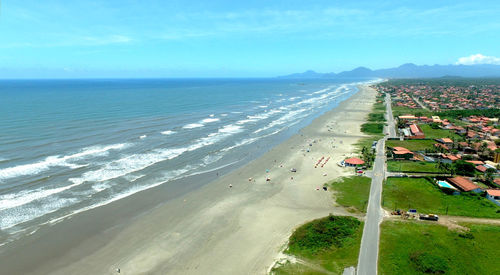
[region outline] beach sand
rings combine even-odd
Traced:
[[[353,174],[353,169],[337,167],[337,163],[346,157],[353,155],[355,142],[364,135],[359,130],[375,100],[375,90],[360,85],[360,91],[331,111],[324,114],[291,138],[275,147],[261,157],[238,169],[212,182],[165,203],[130,221],[124,226],[109,229],[98,236],[93,236],[74,243],[69,247],[59,246],[57,257],[46,259],[36,269],[22,270],[40,274],[117,274],[116,268],[120,268],[120,274],[266,274],[283,249],[294,228],[306,222],[329,214],[350,215],[344,208],[335,205],[331,192],[322,191],[323,184],[338,177]],[[323,168],[315,165],[321,157],[330,158]],[[37,247],[35,242],[34,249],[43,249],[51,254],[50,244]],[[291,172],[290,168],[296,168],[297,172]],[[21,270],[16,268],[13,272]]]

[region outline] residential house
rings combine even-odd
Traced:
[[[447,179],[448,182],[456,187],[462,191],[467,192],[471,191],[477,193],[479,193],[483,191],[479,186],[475,184],[469,179],[464,177],[458,176],[456,177]]]
[[[494,189],[489,189],[487,190],[486,191],[486,198],[491,201],[500,206],[500,190]]]

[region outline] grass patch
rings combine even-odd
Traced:
[[[383,132],[383,128],[384,124],[382,123],[365,123],[361,125],[361,130],[363,133],[370,134],[382,134]]]
[[[394,106],[393,104],[392,109],[393,115],[396,119],[397,116],[409,114],[415,115],[417,114],[420,116],[428,116],[428,117],[432,115],[432,112],[424,109],[420,108],[415,109],[402,106]]]
[[[383,207],[390,209],[398,208],[403,209],[414,208],[421,213],[431,213],[444,215],[461,216],[495,218],[500,218],[500,212],[497,212],[500,208],[492,202],[481,196],[473,193],[463,193],[460,195],[448,195],[443,192],[436,186],[424,178],[388,178],[383,189]]]
[[[371,183],[371,179],[366,177],[354,176],[349,177],[344,177],[336,181],[334,181],[328,184],[331,189],[335,191],[336,202],[344,207],[348,207],[357,211],[364,213],[366,212],[367,205],[369,196],[369,192]]]
[[[441,173],[449,173],[441,169],[438,169],[436,163],[432,163],[419,161],[388,161],[387,164],[387,168],[389,172],[414,172]]]
[[[370,113],[368,116],[368,121],[371,122],[385,122],[386,120],[384,116],[384,113]]]
[[[500,239],[500,227],[492,225],[480,225],[468,224],[470,231],[465,233],[452,231],[443,226],[413,221],[384,221],[381,226],[379,261],[379,274],[493,274],[500,274],[500,270],[494,264],[500,256],[500,251],[494,241]]]
[[[384,102],[378,102],[374,104],[373,110],[377,112],[384,112],[386,111],[386,107]],[[382,98],[381,100],[383,100]]]
[[[386,142],[386,146],[391,148],[398,147],[403,147],[409,149],[407,150],[416,151],[424,151],[427,149],[432,149],[434,148],[434,144],[438,142],[431,140],[402,140],[404,141],[396,140],[387,140]]]
[[[356,266],[357,262],[363,226],[363,223],[352,217],[348,217],[334,216],[330,216],[309,222],[296,229],[290,238],[289,242],[289,246],[285,253],[291,254],[308,263],[304,264],[297,263],[293,264],[289,262],[283,265],[272,268],[272,274],[324,274],[331,271],[340,275],[345,267]]]
[[[358,140],[358,141],[355,145],[356,148],[360,151],[361,151],[363,147],[371,148],[372,145],[374,141],[377,141],[381,138],[377,136],[368,136],[370,137],[365,137]]]
[[[420,126],[422,130],[425,134],[425,137],[431,139],[446,138],[450,138],[454,140],[462,139],[462,137],[450,130],[436,129],[431,128],[430,125],[425,124],[421,124],[418,126]]]

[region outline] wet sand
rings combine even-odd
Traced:
[[[324,114],[291,138],[275,147],[261,157],[238,169],[204,186],[189,185],[178,196],[169,193],[170,199],[157,207],[129,220],[113,213],[127,211],[128,203],[140,208],[142,200],[159,196],[161,188],[138,194],[109,206],[106,210],[90,211],[39,232],[31,239],[24,240],[0,254],[0,266],[11,274],[31,273],[40,274],[117,274],[116,268],[120,268],[120,274],[265,274],[276,259],[294,228],[310,220],[333,213],[341,215],[348,214],[342,207],[335,206],[331,193],[322,190],[323,183],[341,176],[353,174],[353,170],[338,167],[337,163],[346,157],[353,155],[354,145],[363,134],[359,130],[374,102],[375,91],[362,85],[360,91],[331,111]],[[321,162],[316,168],[315,164],[323,157]],[[296,168],[297,172],[291,172],[290,168]],[[321,167],[329,156],[329,161]]]

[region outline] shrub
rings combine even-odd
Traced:
[[[300,227],[294,232],[290,238],[289,249],[293,252],[297,252],[301,254],[315,254],[322,250],[331,249],[337,247],[342,247],[344,241],[355,233],[360,225],[360,221],[352,217],[345,217],[329,215],[328,217],[314,220]]]
[[[429,274],[443,274],[447,272],[449,268],[447,260],[435,255],[433,255],[427,252],[416,252],[410,255],[410,259],[414,264],[417,271]]]

